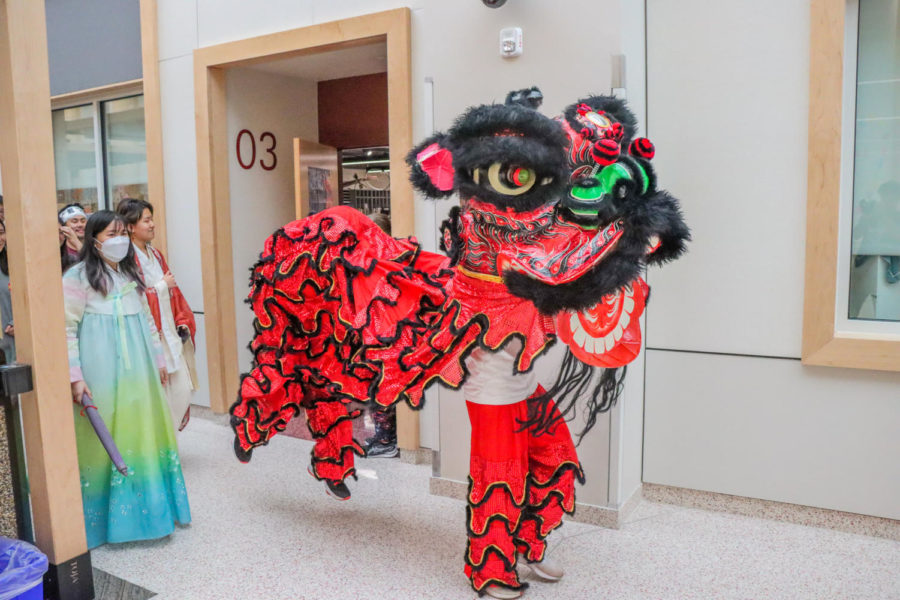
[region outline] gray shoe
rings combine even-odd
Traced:
[[[367,458],[391,458],[396,457],[400,454],[396,444],[382,444],[375,441],[367,450]]]
[[[555,582],[560,580],[565,574],[564,569],[556,562],[548,558],[540,562],[528,563],[525,559],[520,557],[517,562],[517,570],[520,580],[526,579],[531,575],[540,580],[546,582]]]
[[[512,589],[496,585],[490,585],[485,588],[484,592],[490,597],[505,600],[511,600],[519,598],[523,595],[523,590],[519,589]]]

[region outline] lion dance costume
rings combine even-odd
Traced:
[[[393,239],[352,208],[340,206],[288,224],[270,237],[252,274],[249,300],[255,313],[254,368],[242,378],[240,397],[231,410],[237,458],[248,462],[253,448],[265,444],[303,409],[315,441],[311,471],[317,479],[341,481],[354,474],[354,456],[365,452],[352,437],[353,402],[375,402],[385,407],[401,400],[420,408],[426,386],[436,381],[455,388],[463,386],[472,427],[465,570],[475,590],[483,593],[489,584],[521,590],[515,567],[517,559],[542,561],[547,536],[575,506],[574,483],[584,479],[566,419],[586,395],[589,427],[620,393],[623,367],[640,352],[640,318],[649,290],[640,276],[644,266],[673,259],[683,252],[689,235],[674,198],[657,187],[652,166],[653,146],[646,138],[634,138],[635,119],[619,99],[595,95],[576,102],[555,120],[536,112],[541,93],[536,88],[510,93],[505,104],[472,107],[446,132],[427,139],[408,154],[412,183],[426,196],[436,198],[458,193],[461,200],[442,227],[442,255],[424,252],[413,239]],[[548,391],[538,385],[532,369],[533,361],[559,338],[569,349],[557,381]],[[594,387],[595,366],[605,369]]]

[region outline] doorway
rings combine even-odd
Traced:
[[[386,148],[387,170],[377,180],[389,184],[392,233],[396,236],[413,235],[413,195],[403,158],[412,143],[410,81],[410,10],[404,8],[197,49],[194,55],[200,221],[204,296],[206,300],[207,347],[217,352],[209,352],[209,382],[211,406],[215,412],[225,412],[238,393],[239,374],[250,365],[240,358],[241,341],[236,308],[245,291],[245,272],[239,272],[239,254],[251,246],[258,255],[265,237],[294,217],[286,213],[277,217],[262,237],[237,213],[252,214],[254,222],[274,203],[259,194],[275,180],[279,167],[291,169],[293,137],[304,137],[319,143],[320,112],[347,122],[366,114],[367,107],[351,102],[330,103],[326,109],[319,100],[320,82],[381,74],[386,88],[387,142],[373,144],[331,145],[354,156],[353,151]],[[304,68],[314,70],[317,99],[316,130],[306,121],[306,130],[284,137],[240,105],[242,96],[261,95],[278,104],[266,82],[281,76],[297,79]],[[418,417],[403,406],[398,412],[398,435],[401,448],[418,449]],[[292,172],[289,195],[278,192],[278,198],[294,213]],[[283,97],[294,89],[298,95],[311,93],[309,87],[294,83],[278,94]],[[370,72],[339,72],[350,64]],[[380,60],[382,71],[372,68]],[[302,105],[295,96],[293,106]]]

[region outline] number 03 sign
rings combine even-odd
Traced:
[[[254,135],[249,129],[242,129],[238,134],[236,140],[236,155],[238,163],[243,169],[248,170],[252,168],[257,161],[257,143]],[[277,164],[277,158],[274,152],[276,145],[276,138],[271,132],[265,131],[259,137],[259,141],[262,147],[260,152],[264,154],[259,160],[258,163],[261,168],[267,171],[273,170]],[[242,151],[242,142],[245,135],[249,138],[249,148],[245,144]],[[249,150],[249,160],[247,156]]]

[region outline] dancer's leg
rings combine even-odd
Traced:
[[[518,549],[529,563],[543,560],[546,547],[546,537],[554,529],[561,525],[563,515],[573,513],[575,508],[575,480],[585,481],[566,421],[560,420],[547,432],[536,436],[532,430],[528,430],[528,497],[520,528],[516,536]],[[540,386],[535,394],[543,394],[544,390]]]
[[[496,585],[519,590],[527,585],[519,583],[516,571],[516,546],[514,540],[527,499],[526,481],[528,465],[528,432],[517,432],[519,420],[525,420],[527,408],[525,400],[514,404],[489,405],[466,402],[472,428],[470,468],[470,483],[468,495],[467,520],[468,541],[466,551],[466,572],[475,590],[481,592],[489,585]]]
[[[331,399],[313,401],[309,407],[305,407],[309,430],[316,441],[312,453],[312,472],[316,478],[340,482],[349,476],[355,474],[354,461],[354,453],[362,456],[366,454],[353,438],[352,419],[360,414],[359,410],[349,411],[347,405],[340,401]]]

